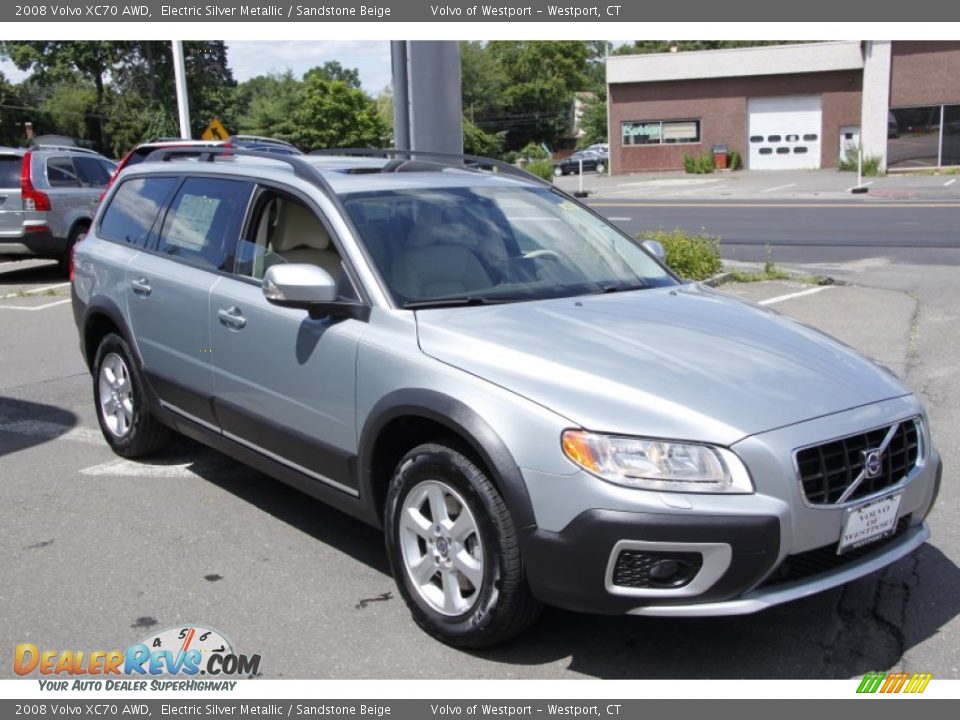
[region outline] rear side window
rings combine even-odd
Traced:
[[[74,162],[80,180],[84,186],[91,187],[102,187],[106,186],[111,174],[108,163],[93,157],[75,157]]]
[[[0,157],[0,188],[19,188],[22,163],[22,157],[15,155],[4,155]]]
[[[159,242],[158,252],[189,260],[208,268],[218,270],[225,268],[227,259],[235,248],[241,223],[252,186],[248,182],[215,178],[189,178],[182,185],[173,200],[165,219]]]
[[[80,183],[76,169],[71,158],[67,157],[53,157],[48,159],[47,164],[47,178],[51,187],[78,187]]]
[[[123,182],[113,196],[100,223],[98,234],[101,238],[140,246],[144,245],[161,208],[179,180],[173,177],[134,178]]]

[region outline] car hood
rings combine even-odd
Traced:
[[[894,375],[839,341],[765,308],[695,284],[622,293],[487,306],[424,310],[416,312],[420,347],[427,355],[517,393],[586,428],[606,432],[694,440],[730,445],[746,436],[910,393]]]

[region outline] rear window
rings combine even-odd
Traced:
[[[79,187],[80,183],[76,169],[71,158],[67,157],[54,157],[47,160],[47,179],[51,187]]]
[[[151,177],[134,179],[123,182],[113,196],[100,223],[98,233],[99,237],[110,240],[143,246],[164,202],[178,182],[178,178],[170,177]]]
[[[22,157],[14,155],[5,155],[0,157],[0,188],[19,188],[22,162]]]
[[[104,187],[109,180],[111,173],[111,165],[104,161],[94,157],[75,157],[74,163],[81,181],[85,187]]]

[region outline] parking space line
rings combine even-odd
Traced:
[[[0,296],[0,299],[7,299],[15,297],[21,297],[25,295],[30,295],[48,291],[49,290],[57,289],[62,287],[69,286],[69,282],[60,283],[39,288],[35,288],[16,293],[12,293]]]
[[[774,297],[759,301],[758,304],[763,305],[772,305],[787,300],[806,296],[818,293],[822,291],[830,289],[833,286],[818,286],[818,287],[796,292]]]
[[[0,432],[7,432],[52,440],[67,440],[89,444],[104,445],[102,435],[99,431],[79,426],[71,427],[61,423],[39,420],[18,420],[0,423]]]
[[[628,222],[632,220],[632,218],[630,217],[617,217],[611,216],[607,218],[607,219],[614,222]]]
[[[38,311],[41,310],[72,302],[70,298],[57,301],[33,307],[15,306],[10,306],[0,305],[0,310]]]
[[[957,182],[957,178],[953,178],[955,179],[948,180],[948,181],[944,183],[944,187],[949,186]]]
[[[791,183],[789,184],[783,185],[765,189],[760,192],[766,193],[789,188],[797,185],[797,183]]]

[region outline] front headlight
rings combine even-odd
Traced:
[[[753,493],[753,486],[746,468],[740,459],[730,450],[714,446],[662,440],[598,434],[579,430],[566,430],[562,436],[563,453],[579,467],[605,480],[628,487],[667,492],[734,493]]]

